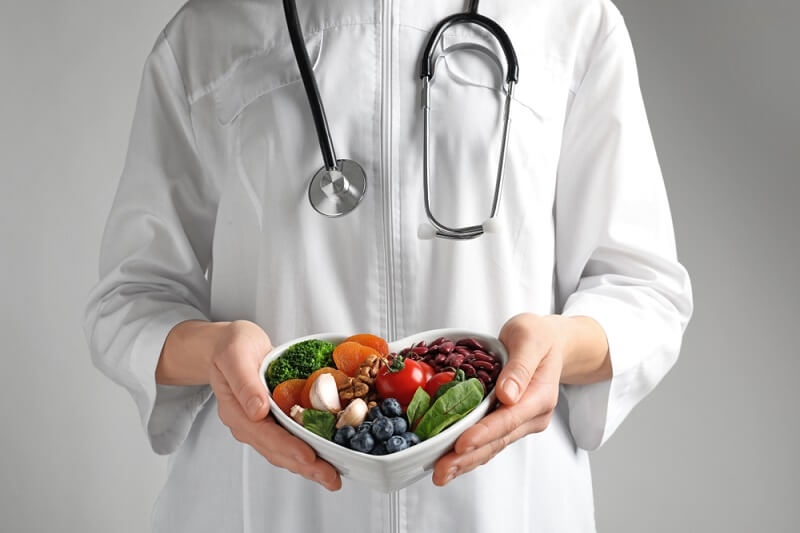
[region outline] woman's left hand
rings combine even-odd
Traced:
[[[496,393],[501,405],[495,410],[462,434],[456,442],[453,451],[442,457],[435,463],[433,482],[437,485],[444,486],[457,476],[470,471],[490,460],[508,445],[529,434],[541,432],[548,426],[557,403],[568,334],[564,321],[570,319],[557,315],[541,316],[530,314],[521,314],[510,319],[502,328],[499,338],[508,351],[509,358],[497,380]]]

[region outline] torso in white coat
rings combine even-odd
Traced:
[[[520,73],[514,101],[503,192],[498,213],[501,231],[468,241],[419,240],[416,229],[426,220],[422,194],[422,111],[420,107],[419,60],[429,32],[441,18],[466,8],[465,1],[298,0],[300,18],[338,156],[357,160],[367,173],[367,195],[354,212],[339,218],[322,217],[308,205],[307,183],[322,163],[311,115],[292,51],[280,1],[191,1],[166,28],[147,63],[126,170],[104,244],[104,274],[89,309],[88,327],[98,365],[133,391],[155,450],[171,454],[168,479],[154,511],[154,530],[161,532],[546,532],[594,531],[591,478],[586,450],[600,445],[674,362],[691,306],[687,276],[676,260],[669,212],[640,97],[629,40],[619,13],[605,0],[484,0],[479,10],[506,29],[518,53]],[[432,328],[455,327],[496,334],[507,319],[520,312],[591,314],[607,329],[615,370],[615,380],[593,386],[565,388],[549,429],[513,444],[487,464],[439,489],[427,477],[392,498],[347,481],[336,494],[270,464],[252,449],[236,441],[220,421],[208,387],[157,387],[147,379],[166,330],[183,318],[252,319],[265,329],[275,345],[316,331],[370,332],[394,339]],[[432,208],[441,221],[452,225],[480,224],[490,211],[500,144],[503,97],[497,73],[483,57],[462,53],[439,63],[433,90]],[[481,31],[457,29],[446,34],[445,47],[460,39],[496,47]],[[115,327],[130,334],[102,333]],[[141,313],[124,313],[130,303]]]

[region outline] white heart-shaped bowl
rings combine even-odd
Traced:
[[[343,477],[362,483],[377,491],[388,492],[406,487],[426,475],[433,467],[435,461],[449,451],[459,436],[468,428],[484,417],[495,404],[496,398],[494,388],[473,411],[441,433],[405,450],[387,455],[375,456],[351,450],[332,441],[327,440],[302,427],[273,404],[271,414],[285,429],[311,446],[321,458],[333,465]],[[441,337],[456,341],[465,338],[475,338],[500,358],[502,365],[508,361],[508,354],[501,342],[495,337],[471,331],[452,329],[437,329],[423,332],[391,342],[389,346],[391,352],[398,352],[421,341],[429,343]],[[290,346],[301,341],[314,338],[328,341],[338,345],[350,334],[322,333],[298,338],[274,348],[264,359],[259,370],[262,382],[269,392],[265,378],[265,372],[270,362],[278,357]]]

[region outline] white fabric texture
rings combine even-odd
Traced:
[[[236,441],[218,418],[210,387],[164,387],[155,384],[154,372],[166,334],[180,321],[249,319],[261,325],[276,345],[313,332],[372,332],[392,339],[435,328],[456,327],[496,334],[507,319],[521,311],[591,316],[603,326],[609,342],[614,378],[594,385],[565,386],[550,428],[511,445],[488,464],[440,489],[426,478],[401,492],[400,531],[447,533],[476,531],[576,532],[595,531],[588,452],[602,445],[675,363],[693,304],[688,275],[677,259],[669,207],[640,92],[634,56],[622,17],[608,0],[525,0],[480,2],[480,12],[506,28],[519,56],[520,82],[514,97],[505,184],[497,219],[501,231],[466,242],[418,239],[417,227],[426,220],[422,200],[422,126],[417,63],[427,35],[441,18],[464,9],[464,2],[297,1],[303,32],[321,90],[338,156],[358,160],[369,176],[365,201],[349,215],[329,220],[308,205],[306,187],[322,161],[310,113],[291,50],[280,1],[192,0],[169,23],[146,62],[126,162],[102,244],[99,282],[89,298],[85,327],[95,365],[134,397],[154,451],[170,455],[169,475],[153,515],[153,531],[274,531],[365,532],[392,531],[386,497],[349,481],[335,494],[271,465],[251,449]],[[433,96],[432,204],[435,214],[448,224],[480,224],[489,211],[499,148],[502,94],[492,62],[457,51],[438,64]],[[449,33],[444,46],[464,40],[497,49],[484,32],[458,29]]]

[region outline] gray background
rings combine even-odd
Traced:
[[[678,366],[593,458],[599,531],[606,532],[794,532],[800,522],[796,377],[800,372],[797,346],[799,221],[796,206],[800,198],[800,40],[796,27],[800,10],[797,0],[618,0],[636,46],[642,83],[674,213],[680,255],[693,277],[697,305]],[[150,510],[165,473],[165,460],[149,452],[132,400],[91,367],[81,329],[82,307],[94,280],[101,231],[123,161],[142,64],[160,29],[181,1],[64,0],[57,2],[3,0],[0,12],[0,245],[0,336],[4,347],[0,365],[0,531],[146,532]]]

